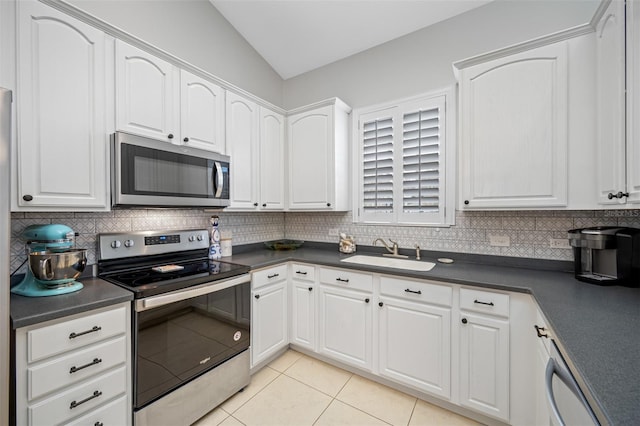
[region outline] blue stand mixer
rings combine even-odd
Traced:
[[[38,297],[58,295],[74,292],[83,288],[83,284],[76,281],[86,266],[86,249],[75,249],[75,233],[70,227],[60,224],[48,224],[46,225],[31,225],[24,229],[23,236],[27,241],[26,248],[29,266],[22,281],[10,290],[13,293],[29,297]]]

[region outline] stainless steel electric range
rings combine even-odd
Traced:
[[[132,323],[134,421],[135,425],[190,424],[202,416],[249,383],[250,305],[250,282],[249,267],[221,261],[208,260],[209,235],[206,229],[175,231],[154,231],[100,234],[99,241],[98,277],[134,292],[134,304]]]

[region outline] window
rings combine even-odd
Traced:
[[[447,116],[447,104],[452,95],[450,90],[432,95],[361,110],[354,114],[358,145],[356,159],[356,168],[359,172],[358,181],[358,205],[355,210],[356,221],[366,223],[448,225],[453,224],[454,196],[452,173],[454,155],[449,142],[454,126],[448,124],[453,119]]]

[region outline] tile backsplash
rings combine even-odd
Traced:
[[[456,212],[456,225],[449,228],[440,228],[413,226],[368,225],[352,223],[352,213],[307,213],[303,212],[287,213],[241,213],[227,212],[213,213],[220,216],[220,231],[231,231],[234,246],[281,238],[299,239],[308,241],[335,242],[337,247],[339,231],[354,236],[357,244],[370,245],[377,237],[397,240],[401,248],[412,248],[417,243],[422,249],[429,250],[572,261],[572,249],[550,247],[550,239],[567,239],[567,230],[575,228],[616,225],[640,228],[640,210],[607,210],[603,211],[532,211],[506,212]],[[24,243],[21,234],[25,227],[32,224],[53,223],[64,223],[81,234],[77,239],[77,246],[88,249],[88,264],[96,263],[97,256],[97,235],[101,233],[161,229],[208,228],[211,213],[198,209],[149,209],[145,210],[117,210],[109,212],[85,213],[76,212],[48,213],[12,213],[11,228],[11,270],[16,269],[25,258]],[[510,247],[497,247],[489,245],[492,236],[509,237]]]

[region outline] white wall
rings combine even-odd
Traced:
[[[282,96],[283,80],[269,65],[207,0],[68,0],[71,4],[133,35],[249,92],[278,106],[282,106]]]
[[[599,0],[497,0],[491,3],[445,21],[336,62],[285,81],[283,99],[285,108],[290,109],[335,96],[339,97],[353,107],[361,107],[441,88],[455,83],[452,67],[453,62],[513,44],[589,22],[599,4]]]

